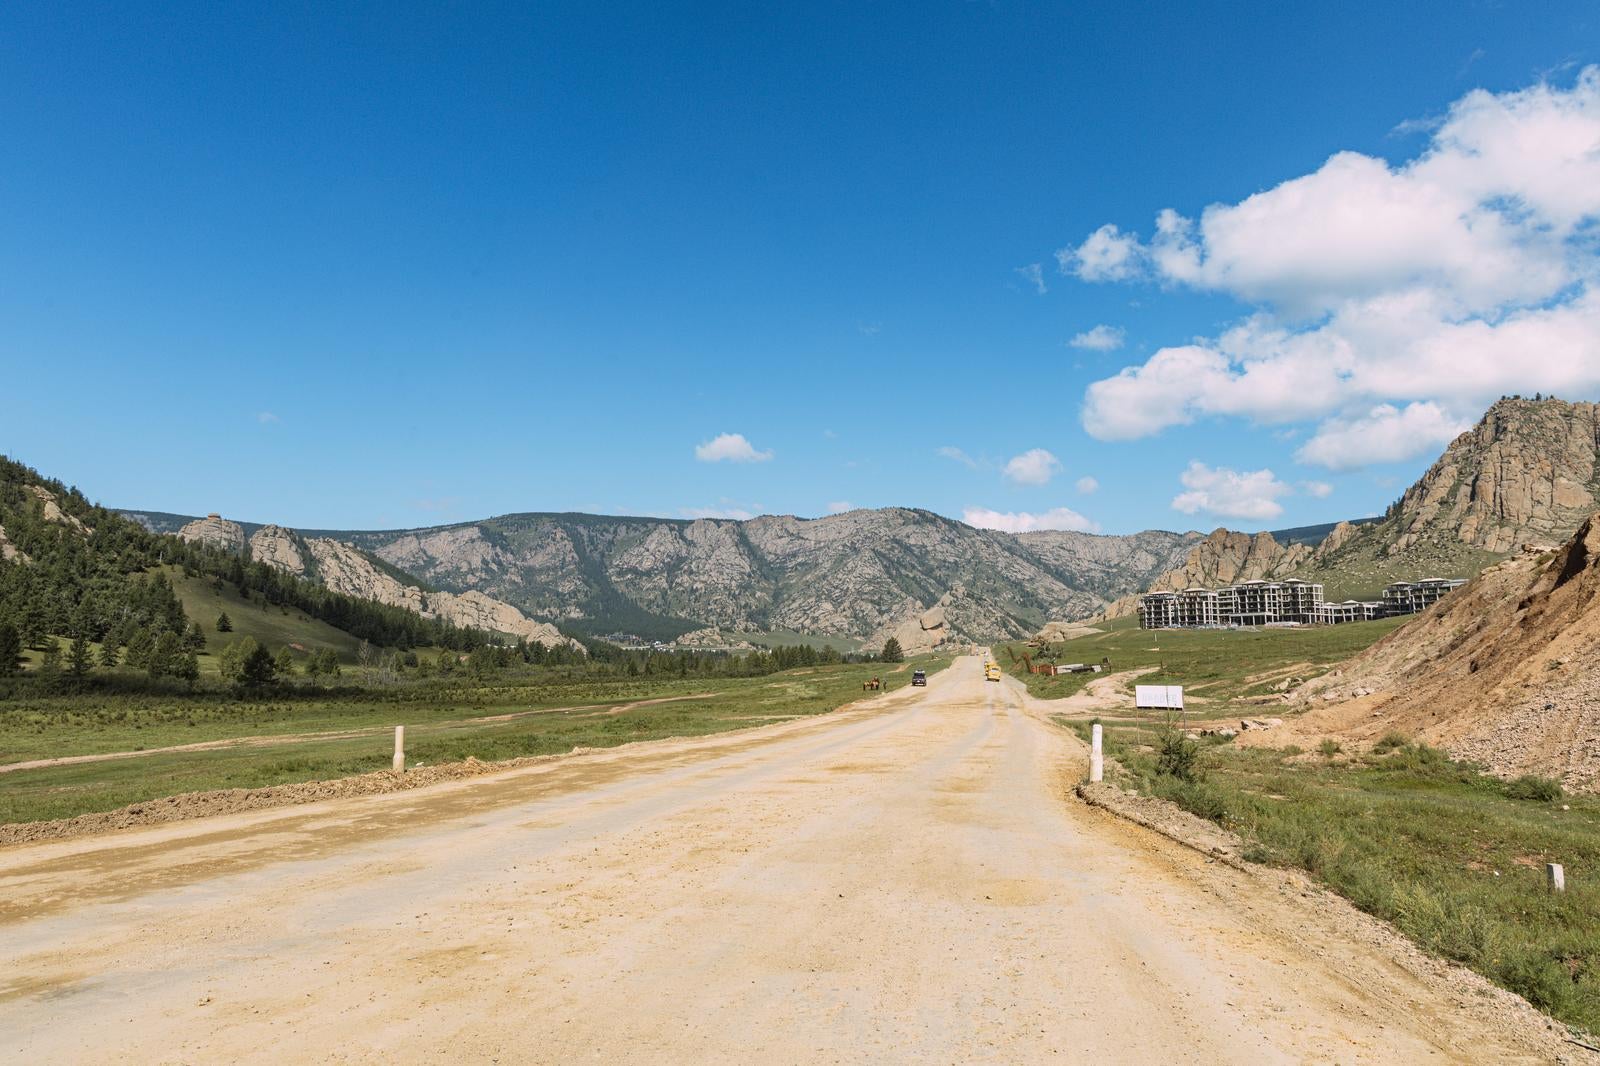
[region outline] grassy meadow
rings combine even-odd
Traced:
[[[1268,694],[1286,677],[1309,677],[1361,651],[1407,621],[1403,618],[1295,629],[1221,630],[1139,630],[1136,618],[1123,618],[1096,626],[1107,630],[1039,649],[1018,642],[997,644],[993,651],[1002,668],[1020,677],[1034,696],[1049,699],[1072,695],[1101,675],[1092,673],[1051,676],[1024,673],[1021,657],[1026,652],[1033,660],[1060,663],[1098,663],[1108,659],[1114,672],[1156,667],[1140,683],[1184,685],[1186,705],[1201,706]]]
[[[514,671],[483,685],[467,681],[406,682],[389,688],[327,689],[287,686],[250,700],[205,691],[190,695],[109,693],[36,697],[0,704],[0,764],[252,738],[246,743],[206,750],[162,752],[112,760],[0,772],[0,824],[68,817],[190,791],[249,787],[347,776],[388,767],[393,726],[406,725],[408,760],[428,764],[475,757],[483,761],[566,752],[577,746],[602,747],[641,740],[700,735],[822,713],[861,697],[864,679],[882,676],[888,691],[908,684],[913,667],[935,672],[950,663],[947,658],[927,658],[893,666],[877,663],[806,667],[750,678],[599,677],[582,667]]]
[[[1247,860],[1303,869],[1371,914],[1381,917],[1437,955],[1463,963],[1570,1025],[1600,1031],[1600,798],[1562,795],[1554,782],[1534,777],[1506,783],[1397,735],[1382,741],[1371,754],[1352,757],[1329,745],[1320,752],[1240,748],[1212,738],[1188,743],[1147,723],[1106,725],[1107,753],[1121,764],[1119,783],[1172,801],[1241,835]],[[1562,862],[1567,872],[1567,891],[1557,896],[1545,889],[1545,862]],[[1087,737],[1089,723],[1075,722],[1069,725]]]

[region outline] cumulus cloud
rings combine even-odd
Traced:
[[[1098,481],[1095,477],[1086,475],[1078,479],[1075,484],[1077,491],[1082,494],[1091,494],[1097,491],[1100,486]]]
[[[1326,482],[1313,480],[1301,482],[1299,486],[1302,492],[1315,498],[1328,498],[1334,491],[1334,486]]]
[[[1060,249],[1055,253],[1061,273],[1074,275],[1086,281],[1115,281],[1128,280],[1143,272],[1145,253],[1136,234],[1123,234],[1114,223],[1101,226],[1077,247]]]
[[[950,446],[943,446],[937,449],[937,455],[959,463],[971,469],[977,469],[978,463],[958,447]]]
[[[1125,344],[1125,332],[1122,328],[1101,324],[1077,334],[1067,342],[1073,348],[1102,352],[1115,351]]]
[[[848,501],[839,500],[830,502],[826,505],[828,514],[841,514],[855,509],[855,505]]]
[[[1185,514],[1206,513],[1223,517],[1263,520],[1279,517],[1284,510],[1278,499],[1291,491],[1288,485],[1279,480],[1270,469],[1242,472],[1223,467],[1213,468],[1199,461],[1192,461],[1179,479],[1186,490],[1173,499],[1171,507]]]
[[[774,454],[771,450],[757,450],[742,434],[732,433],[722,433],[710,440],[702,443],[695,448],[695,457],[701,462],[763,462],[772,459]]]
[[[1346,470],[1377,463],[1397,461],[1439,449],[1468,427],[1467,421],[1452,417],[1434,403],[1415,402],[1402,409],[1390,404],[1378,405],[1359,417],[1331,419],[1322,424],[1315,435],[1300,448],[1296,455],[1300,461],[1324,466],[1336,470]]]
[[[1040,296],[1048,291],[1043,278],[1042,264],[1033,263],[1022,267],[1015,268],[1015,272],[1031,285]]]
[[[1014,533],[1042,530],[1064,530],[1090,532],[1098,532],[1098,524],[1069,508],[1059,507],[1040,513],[1018,512],[1001,512],[985,508],[969,507],[964,510],[963,519],[968,525]]]
[[[1456,101],[1415,158],[1399,166],[1353,152],[1338,152],[1319,168],[1235,203],[1211,205],[1196,220],[1163,210],[1149,241],[1103,226],[1062,262],[1087,281],[1150,279],[1234,296],[1256,306],[1252,316],[1217,337],[1160,349],[1149,359],[1088,387],[1082,417],[1086,430],[1103,439],[1133,439],[1209,416],[1235,416],[1266,424],[1321,421],[1300,458],[1337,469],[1417,454],[1504,392],[1591,395],[1600,389],[1600,263],[1595,236],[1600,223],[1600,67],[1590,67],[1567,90],[1546,84],[1499,95],[1477,90]],[[1376,435],[1365,445],[1355,438],[1364,427]]]
[[[1035,448],[1013,457],[1005,465],[1002,472],[1007,479],[1019,484],[1034,485],[1046,485],[1061,467],[1059,460],[1050,452],[1041,448]]]

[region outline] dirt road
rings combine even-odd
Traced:
[[[983,683],[977,661],[965,658],[930,682],[841,713],[730,736],[638,746],[428,790],[263,812],[0,851],[0,1062],[793,1062],[928,1061],[1301,1062],[1538,1061],[1473,997],[1452,995],[1314,914],[1309,904],[1067,797],[1083,759],[1078,742],[1031,711],[1016,685]]]

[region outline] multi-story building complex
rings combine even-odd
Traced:
[[[1280,581],[1250,580],[1216,589],[1190,588],[1177,592],[1151,592],[1140,599],[1139,612],[1142,629],[1299,624],[1338,624],[1420,612],[1466,582],[1462,579],[1429,578],[1414,582],[1397,582],[1385,587],[1381,601],[1349,601],[1325,604],[1323,585],[1298,579]]]
[[[1339,603],[1324,603],[1319,605],[1312,618],[1313,624],[1328,625],[1377,619],[1385,616],[1386,611],[1383,602],[1350,600]]]
[[[1386,613],[1393,615],[1419,613],[1438,601],[1451,591],[1465,584],[1465,579],[1426,578],[1413,582],[1394,582],[1384,588],[1382,595]]]

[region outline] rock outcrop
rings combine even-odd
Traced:
[[[249,551],[251,559],[300,577],[307,577],[306,553],[302,549],[302,540],[296,533],[283,527],[269,524],[261,527],[249,537]]]
[[[205,517],[190,522],[177,531],[178,536],[187,541],[207,544],[225,551],[242,553],[246,545],[244,530],[238,523],[224,519],[215,512]]]
[[[1505,776],[1531,772],[1561,777],[1570,787],[1593,790],[1600,785],[1600,514],[1595,514],[1558,550],[1528,549],[1485,569],[1477,578],[1339,668],[1299,688],[1295,699],[1311,709],[1272,744],[1315,743],[1315,737],[1330,735],[1361,743],[1394,731],[1432,743]]]
[[[38,500],[42,516],[46,521],[63,526],[87,537],[93,530],[80,519],[62,510],[59,505],[58,498],[53,492],[41,485],[31,484],[24,487]]]
[[[31,562],[30,558],[13,544],[7,537],[3,526],[0,526],[0,561],[19,561],[25,563]]]
[[[1389,554],[1401,553],[1424,539],[1450,538],[1494,554],[1506,553],[1525,543],[1562,541],[1600,505],[1600,404],[1547,400],[1506,399],[1495,403],[1474,428],[1456,439],[1417,483],[1401,497],[1389,522],[1376,531]]]
[[[504,634],[553,647],[566,646],[582,651],[582,645],[562,634],[553,624],[529,618],[514,606],[472,589],[463,593],[424,590],[419,584],[402,580],[356,546],[328,537],[305,537],[281,526],[265,525],[249,538],[250,558],[344,594],[410,610],[426,618],[436,618],[463,627]]]
[[[331,537],[306,537],[286,527],[270,524],[258,528],[247,540],[249,558],[295,576],[310,580],[342,594],[412,611],[421,616],[540,643],[548,647],[566,646],[582,652],[582,645],[561,633],[552,623],[532,619],[513,605],[476,590],[461,592],[427,590],[419,582],[403,580],[398,568],[384,566],[357,546]],[[234,551],[246,547],[242,527],[213,514],[185,525],[178,532],[184,539],[208,543]]]

